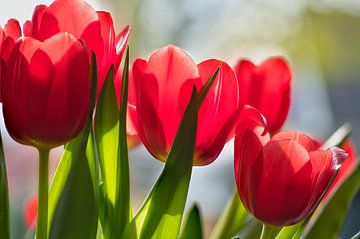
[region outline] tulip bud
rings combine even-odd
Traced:
[[[275,133],[281,128],[285,121],[289,110],[291,93],[291,80],[292,78],[290,69],[286,61],[278,57],[274,57],[268,59],[258,66],[254,65],[252,62],[245,60],[240,60],[235,67],[234,70],[237,76],[239,82],[240,96],[240,107],[247,104],[256,108],[264,115],[267,120],[268,125],[268,129],[271,133]]]
[[[276,134],[270,139],[262,136],[245,122],[240,122],[236,132],[235,143],[235,160],[234,164],[236,181],[239,194],[242,201],[247,210],[259,220],[268,225],[279,226],[285,226],[294,224],[306,218],[316,207],[347,155],[344,150],[335,147],[324,150],[317,149],[315,141],[305,134],[294,131],[287,131]]]
[[[29,37],[18,40],[6,64],[6,72],[3,84],[3,111],[6,127],[11,137],[20,143],[34,146],[40,148],[50,148],[64,144],[76,136],[84,126],[89,105],[90,91],[89,66],[87,50],[83,43],[68,33],[60,33],[42,42]]]
[[[117,72],[129,37],[130,28],[127,26],[116,36],[112,17],[110,13],[102,11],[95,11],[87,2],[80,0],[55,0],[48,6],[40,5],[35,8],[32,19],[24,24],[24,34],[32,37],[40,41],[43,41],[60,32],[68,32],[77,38],[83,40],[86,44],[90,56],[91,51],[95,52],[98,68],[98,85],[97,94],[99,94],[111,65],[114,65],[114,72]]]

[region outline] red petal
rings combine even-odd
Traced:
[[[69,32],[77,38],[81,38],[84,31],[91,23],[97,21],[98,19],[97,13],[95,11],[91,6],[84,1],[64,0],[56,0],[47,8],[47,13],[55,17],[56,21],[51,24],[57,24],[59,31],[64,32]],[[53,34],[52,28],[56,27],[52,25],[48,25],[47,27],[43,27],[40,31],[43,31],[43,34],[49,31]],[[51,34],[44,34],[49,37]],[[41,21],[44,22],[45,18]]]
[[[47,104],[47,113],[45,118],[46,122],[45,127],[52,135],[48,135],[53,139],[53,135],[57,135],[54,143],[67,141],[77,135],[84,125],[88,110],[90,95],[89,66],[87,50],[81,42],[68,33],[60,33],[44,42],[42,48],[46,50],[51,59],[56,71],[56,75],[51,83],[51,89]],[[59,112],[58,114],[53,112]]]
[[[261,160],[263,156],[262,145],[257,136],[251,130],[247,129],[239,135],[236,135],[234,143],[234,171],[236,182],[237,188],[241,199],[245,207],[254,215],[254,206],[256,202],[253,200],[257,199],[250,193],[250,188],[259,187],[258,181],[251,182],[250,180],[252,168],[256,161]]]
[[[230,66],[225,62],[213,59],[204,61],[198,64],[199,73],[201,77],[202,85],[210,78],[219,66],[220,70],[214,82],[202,104],[199,111],[198,128],[197,132],[195,165],[205,165],[211,163],[219,154],[227,141],[237,119],[238,99],[238,83],[235,75]]]
[[[86,42],[89,49],[93,50],[96,55],[98,66],[98,90],[97,94],[99,94],[109,70],[112,64],[115,64],[116,59],[115,40],[115,34],[112,17],[108,12],[97,12],[98,18],[98,22],[91,25],[87,28],[82,36]],[[115,68],[115,74],[118,68]]]
[[[270,136],[267,131],[267,124],[265,119],[261,113],[256,109],[250,106],[247,105],[242,108],[241,112],[237,121],[238,123],[236,127],[236,135],[238,136],[242,134],[246,129],[248,129],[252,131],[256,134],[262,145],[264,145],[270,140]]]
[[[280,140],[291,139],[297,142],[303,146],[308,152],[312,151],[316,149],[317,143],[309,136],[303,133],[296,131],[283,131],[273,136],[271,140],[273,141]]]
[[[353,171],[357,164],[357,153],[354,145],[351,140],[347,140],[343,147],[342,148],[348,155],[348,156],[343,163],[339,171],[326,196],[325,195],[325,200],[329,197],[330,193],[336,189],[350,174]]]
[[[290,103],[290,94],[291,72],[286,62],[281,58],[275,57],[269,59],[261,64],[259,67],[254,66],[250,61],[240,61],[235,68],[241,91],[240,97],[241,97],[240,104],[248,104],[259,109],[262,114],[266,117],[269,127],[269,131],[275,132],[281,128],[288,114]]]
[[[115,63],[115,67],[117,67],[119,66],[127,45],[129,37],[130,31],[130,27],[128,24],[116,37],[116,41],[115,39],[116,45],[116,51],[117,59]]]
[[[302,146],[295,141],[291,140],[283,140],[279,141],[271,141],[263,148],[263,160],[255,165],[253,171],[250,175],[250,180],[260,180],[259,187],[249,188],[250,192],[256,197],[255,213],[255,217],[268,224],[273,225],[289,225],[298,222],[304,218],[304,212],[308,205],[311,194],[311,166],[308,153]]]
[[[183,87],[186,82],[194,82],[198,75],[197,67],[191,58],[182,50],[174,46],[168,46],[162,48],[151,55],[147,66],[146,73],[140,83],[136,78],[135,81],[138,96],[137,101],[137,107],[144,107],[138,110],[138,119],[144,121],[157,119],[163,130],[166,144],[162,146],[166,149],[166,155],[172,144],[185,108],[184,106],[188,103],[192,92],[190,89],[185,91]],[[151,113],[147,111],[148,106],[153,108]],[[154,132],[150,125],[146,129]]]
[[[308,209],[309,212],[313,211],[315,207],[319,201],[324,192],[335,175],[338,169],[345,159],[347,155],[344,151],[338,148],[333,148],[325,150],[317,150],[309,153],[311,161],[312,167],[312,179],[313,185],[311,203]]]
[[[23,25],[23,33],[25,37],[27,37],[31,36],[32,26],[32,22],[28,20],[29,21],[26,21]]]
[[[14,41],[15,41],[22,36],[21,31],[21,29],[18,20],[14,19],[10,19],[5,25],[4,27],[5,35],[12,38],[13,40]]]

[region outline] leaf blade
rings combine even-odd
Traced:
[[[201,239],[203,238],[202,233],[203,235],[202,230],[201,217],[199,209],[197,205],[195,204],[190,210],[185,221],[184,228],[180,237],[180,239],[185,239],[189,238],[196,239]]]

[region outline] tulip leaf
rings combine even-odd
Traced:
[[[313,222],[311,221],[308,223],[309,229],[305,229],[304,238],[308,239],[317,238],[326,238],[330,239],[334,238],[338,238],[343,223],[353,198],[360,187],[360,168],[358,163],[357,166],[349,176],[348,178],[341,183],[334,193],[331,198],[318,208],[319,212],[315,217]]]
[[[187,238],[196,239],[202,239],[202,230],[201,217],[199,209],[197,205],[195,204],[190,210],[185,221],[184,227],[180,237],[180,239],[189,239]]]
[[[96,71],[97,67],[94,53],[92,54],[91,75],[91,94],[88,114],[86,123],[81,133],[76,138],[66,145],[64,153],[54,178],[50,192],[49,217],[51,219],[51,227],[49,231],[49,238],[53,239],[62,238],[75,238],[82,239],[95,238],[97,227],[97,207],[93,181],[95,173],[95,163],[90,160],[86,153],[87,146],[92,144],[88,141],[91,128],[93,112],[95,106],[97,82],[97,75]]]
[[[118,157],[119,133],[119,113],[114,84],[114,69],[113,65],[109,71],[99,96],[95,117],[95,136],[98,147],[100,165],[103,183],[108,197],[109,202],[113,208],[115,203],[116,185],[117,159]]]
[[[194,87],[191,99],[186,109],[176,135],[164,168],[148,197],[136,216],[126,228],[122,238],[138,238],[142,239],[155,238],[177,238],[179,233],[181,221],[186,201],[191,175],[197,124],[197,112],[198,114],[197,94]]]
[[[230,238],[236,235],[245,224],[246,220],[248,214],[242,203],[238,194],[237,190],[235,190],[232,197],[229,201],[223,213],[218,220],[213,231],[212,230],[211,237],[212,239],[223,238]]]
[[[9,206],[8,184],[7,177],[6,165],[1,134],[0,135],[0,238],[7,239],[11,238],[10,237]]]
[[[118,156],[116,178],[116,194],[114,211],[114,215],[112,227],[111,238],[115,239],[120,238],[126,226],[130,221],[132,213],[130,202],[130,184],[129,173],[128,150],[127,145],[126,122],[127,105],[128,97],[128,80],[129,58],[129,49],[127,46],[122,82],[121,102],[119,119],[121,123],[120,122],[119,129],[119,139]]]

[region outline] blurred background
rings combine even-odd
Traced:
[[[305,0],[289,1],[275,0],[114,0],[89,1],[96,10],[111,11],[118,31],[126,24],[131,24],[132,30],[130,38],[131,56],[147,58],[152,51],[168,44],[175,44],[185,49],[198,62],[206,58],[216,58],[225,60],[234,65],[239,58],[247,58],[259,63],[267,57],[275,55],[284,55],[289,61],[294,71],[293,98],[290,115],[284,129],[295,129],[307,132],[314,136],[326,138],[343,123],[350,122],[353,127],[352,137],[357,146],[360,146],[360,69],[360,0],[319,0],[315,1]],[[208,235],[216,220],[234,190],[232,142],[229,142],[218,160],[208,166],[194,169],[190,189],[188,206],[195,202],[199,203],[205,224],[205,234]],[[23,238],[26,233],[22,216],[24,201],[37,192],[37,155],[34,149],[19,145],[11,140],[2,123],[1,131],[4,139],[10,187],[13,238]],[[132,195],[136,210],[146,196],[161,171],[163,164],[153,159],[143,147],[139,146],[131,152],[130,158],[132,183]],[[31,18],[32,11],[37,4],[51,4],[50,0],[0,0],[0,24],[2,25],[10,18],[17,18],[21,22]],[[360,230],[360,194],[354,201],[342,232],[342,238],[348,238]],[[61,153],[61,148],[52,151],[51,170],[54,171]]]

